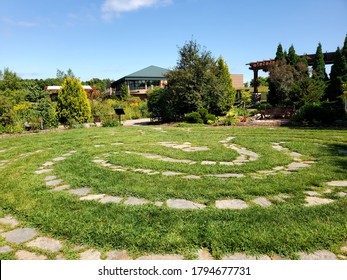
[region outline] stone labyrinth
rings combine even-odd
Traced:
[[[229,161],[214,161],[208,160],[196,161],[189,159],[178,159],[157,154],[151,153],[130,151],[123,149],[124,143],[96,144],[93,148],[110,147],[120,146],[120,151],[104,153],[94,157],[91,161],[98,166],[116,172],[122,172],[139,173],[145,176],[176,176],[186,180],[201,180],[207,177],[215,177],[223,180],[243,178],[249,177],[253,179],[263,179],[269,176],[275,176],[279,174],[284,174],[290,177],[292,173],[305,168],[309,168],[317,162],[313,160],[308,161],[302,159],[303,155],[284,147],[285,142],[275,142],[269,143],[274,151],[282,152],[291,158],[292,162],[286,165],[276,166],[269,170],[259,170],[255,172],[235,173],[207,174],[202,175],[179,172],[170,170],[162,171],[152,169],[132,167],[112,164],[108,159],[113,155],[122,153],[128,155],[145,158],[150,160],[166,162],[174,164],[221,166],[234,166],[243,165],[258,160],[260,156],[254,151],[249,150],[232,142],[235,137],[231,136],[218,142],[225,148],[237,151],[238,157]],[[179,199],[170,198],[165,201],[149,201],[140,197],[130,197],[112,196],[105,193],[95,193],[91,187],[85,187],[77,189],[72,189],[69,184],[62,178],[58,178],[52,174],[54,171],[54,166],[61,161],[73,156],[78,155],[78,151],[73,150],[67,152],[44,163],[34,174],[45,174],[45,183],[53,192],[58,191],[64,191],[76,196],[80,200],[92,200],[102,203],[117,203],[125,205],[134,205],[153,204],[159,207],[166,206],[170,208],[181,209],[205,209],[207,205],[187,200],[183,197]],[[249,201],[245,201],[240,199],[227,198],[215,201],[212,207],[219,209],[244,209],[254,205],[258,205],[262,207],[269,207],[273,205],[272,201],[284,203],[291,198],[290,194],[282,193],[268,197],[257,197]],[[342,191],[341,187],[347,187],[347,181],[332,181],[325,184],[330,187],[323,192],[318,192],[314,190],[304,191],[305,199],[305,206],[312,206],[334,202],[334,199],[323,197],[327,194],[334,193],[341,198],[346,196],[346,193]],[[179,142],[157,142],[156,145],[175,150],[180,150],[188,154],[200,151],[210,151],[209,147],[205,146],[195,146],[189,142],[177,143]],[[3,161],[2,165],[8,164]]]

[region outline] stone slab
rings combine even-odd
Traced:
[[[109,196],[108,196],[101,198],[99,201],[99,202],[104,203],[120,203],[123,198],[119,197]]]
[[[263,197],[259,197],[252,200],[252,201],[260,206],[264,207],[268,207],[272,205],[272,204],[267,198]]]
[[[35,229],[27,228],[18,228],[11,231],[5,232],[1,234],[6,240],[8,242],[19,244],[23,242],[29,241],[30,239],[34,238],[37,234],[36,230]]]
[[[202,209],[206,207],[206,205],[201,204],[190,201],[183,199],[170,199],[166,201],[166,203],[169,208],[180,209]]]
[[[9,225],[12,227],[14,227],[18,225],[19,223],[15,218],[9,215],[7,216],[6,216],[2,218],[0,218],[0,224]]]
[[[48,166],[52,166],[54,163],[55,162],[47,161],[49,162],[45,162],[43,165],[44,167]]]
[[[36,169],[35,174],[41,174],[50,172],[54,169],[39,169],[41,170],[37,170]]]
[[[55,179],[57,180],[47,181],[46,182],[46,186],[55,186],[59,185],[62,181],[61,179]]]
[[[124,203],[124,204],[129,205],[142,205],[148,203],[148,201],[144,199],[133,197],[129,197]]]
[[[305,199],[306,203],[305,206],[314,206],[319,205],[326,204],[334,202],[334,200],[325,198],[315,197],[306,197]]]
[[[347,253],[347,245],[342,247],[341,248],[340,250],[346,253]]]
[[[42,255],[38,255],[34,253],[23,250],[18,250],[15,255],[17,260],[46,260],[47,258],[46,256]]]
[[[80,196],[80,200],[84,201],[83,200],[89,201],[92,200],[98,200],[104,197],[106,195],[104,194],[92,194],[90,195],[85,196],[81,197]]]
[[[301,168],[309,167],[310,165],[308,163],[298,162],[294,162],[290,163],[287,167],[288,170],[297,170]]]
[[[304,193],[310,196],[321,196],[321,194],[315,191],[304,191]]]
[[[57,252],[61,250],[62,246],[62,245],[61,241],[52,238],[44,237],[40,237],[27,243],[25,244],[29,247],[35,247],[44,250],[52,252]]]
[[[247,255],[242,253],[234,253],[236,254],[228,255],[225,256],[221,259],[224,260],[254,260],[258,259],[254,256]]]
[[[56,176],[50,175],[45,177],[45,181],[51,181],[56,179]]]
[[[216,162],[214,161],[202,161],[201,164],[204,165],[216,165]]]
[[[63,186],[58,186],[51,190],[52,191],[60,191],[65,190],[70,188],[70,185],[61,185]]]
[[[57,157],[52,160],[54,161],[62,161],[66,159],[65,157]]]
[[[188,179],[201,179],[201,177],[196,175],[186,175],[188,176],[184,176],[183,178]]]
[[[125,250],[115,250],[107,253],[107,260],[131,260],[130,256],[129,256],[127,251]]]
[[[182,260],[184,259],[182,255],[174,254],[172,255],[168,254],[164,255],[157,254],[153,255],[143,256],[136,259],[139,260]]]
[[[80,256],[80,260],[100,260],[101,258],[101,253],[99,251],[92,249],[90,249],[86,251],[81,253]]]
[[[209,177],[226,178],[241,178],[245,176],[244,174],[230,173],[227,173],[223,174],[217,174],[213,175],[212,174],[210,175],[206,175]]]
[[[333,181],[326,183],[330,186],[339,187],[347,187],[347,180],[342,180],[344,181]]]
[[[337,259],[336,255],[329,251],[325,250],[320,250],[310,254],[306,253],[300,253],[299,256],[301,260],[337,260]]]
[[[213,258],[209,251],[206,249],[200,249],[198,252],[198,260],[213,260]]]
[[[181,175],[184,173],[170,171],[166,171],[161,174],[164,176],[176,176]]]
[[[7,253],[13,251],[13,249],[9,246],[3,246],[1,247],[0,248],[0,253]]]
[[[80,196],[84,196],[88,194],[91,190],[91,188],[80,188],[78,189],[73,189],[68,191],[68,193]]]
[[[215,204],[216,208],[221,209],[244,209],[249,207],[247,203],[245,201],[238,199],[231,199],[229,200],[219,200],[215,202]]]

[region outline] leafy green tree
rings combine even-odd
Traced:
[[[174,111],[174,107],[172,103],[173,101],[171,97],[172,97],[168,89],[166,88],[152,88],[148,93],[148,99],[147,103],[148,109],[151,118],[156,118],[162,121],[167,121],[172,120],[177,118]]]
[[[219,57],[217,61],[215,77],[210,77],[212,86],[210,93],[208,95],[209,100],[206,106],[209,110],[209,112],[216,115],[220,115],[227,112],[231,108],[235,101],[236,90],[233,88],[231,76],[227,65],[223,58]]]
[[[14,72],[10,71],[9,68],[5,68],[3,73],[0,70],[0,91],[11,90],[9,91],[22,90],[23,88],[23,86],[21,78]]]
[[[319,43],[316,52],[316,54],[312,69],[313,69],[313,71],[312,78],[318,80],[324,81],[325,80],[327,76],[325,70],[325,68],[324,55],[323,55],[321,43]]]
[[[90,116],[91,110],[87,95],[82,86],[79,80],[75,78],[66,77],[62,86],[58,94],[57,109],[59,119],[61,123],[65,124],[69,122],[74,121],[81,123],[86,122]]]
[[[206,108],[211,113],[216,114],[220,114],[227,111],[234,102],[235,94],[235,90],[233,89],[229,71],[225,61],[221,58],[216,61],[210,52],[202,49],[196,41],[192,40],[179,49],[179,59],[175,68],[167,73],[168,83],[168,90],[171,94],[171,102],[174,112],[175,118],[183,118],[186,113],[197,111],[201,108]]]

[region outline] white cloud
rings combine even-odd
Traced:
[[[103,15],[105,19],[109,19],[111,18],[113,14],[119,15],[119,14],[136,10],[143,8],[146,8],[154,6],[164,5],[168,4],[172,2],[172,0],[107,0],[102,4],[102,9]]]
[[[40,24],[36,21],[17,21],[10,18],[2,18],[1,21],[6,25],[21,27],[26,28],[32,28],[40,26],[38,25]]]

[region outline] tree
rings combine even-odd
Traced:
[[[295,52],[294,46],[292,45],[291,45],[288,51],[287,59],[288,63],[289,64],[295,68],[297,65],[298,61],[298,57]]]
[[[226,112],[231,108],[235,101],[236,90],[233,88],[231,76],[227,65],[223,58],[220,56],[217,62],[215,78],[211,76],[212,88],[208,96],[209,100],[206,105],[207,108],[209,108],[209,112],[216,115],[220,115]]]
[[[22,81],[20,77],[14,72],[10,71],[9,68],[5,68],[3,73],[0,70],[0,91],[10,90],[11,91],[19,90],[23,89]]]
[[[268,102],[273,106],[289,104],[287,103],[290,102],[290,94],[295,83],[294,74],[295,76],[295,69],[291,66],[283,59],[274,64],[269,67],[269,85]]]
[[[62,86],[58,94],[57,109],[59,119],[61,123],[65,124],[69,122],[74,121],[81,123],[87,121],[91,114],[91,110],[87,95],[82,86],[79,80],[75,78],[66,77]]]
[[[339,100],[338,99],[338,97],[342,95],[343,91],[342,86],[344,82],[347,82],[347,58],[344,54],[345,52],[343,48],[342,50],[338,47],[335,53],[334,59],[334,63],[331,68],[330,77],[330,79],[327,92],[325,96],[325,98],[331,101]]]
[[[179,49],[179,59],[175,68],[167,73],[168,83],[167,89],[170,93],[171,103],[173,107],[175,118],[183,118],[186,113],[197,111],[201,108],[206,108],[210,113],[219,114],[226,112],[230,108],[234,101],[235,96],[235,92],[233,88],[228,68],[222,57],[216,61],[211,52],[201,49],[200,45],[195,41],[191,40]]]
[[[121,100],[126,101],[130,96],[129,89],[126,83],[123,83],[121,86],[119,93],[120,95]]]
[[[327,76],[325,71],[325,67],[324,56],[322,52],[322,48],[321,43],[319,43],[316,52],[316,54],[312,69],[313,69],[313,71],[312,78],[318,80],[323,81],[325,80]]]
[[[280,43],[277,48],[275,60],[280,60],[285,59],[285,55],[283,51],[283,47],[282,47],[281,43]]]

